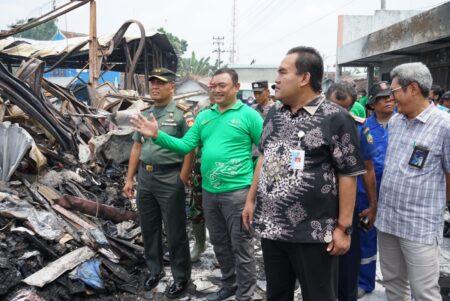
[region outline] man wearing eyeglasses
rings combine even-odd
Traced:
[[[177,139],[160,130],[158,124],[152,115],[149,120],[140,115],[134,116],[131,121],[139,132],[146,137],[150,137],[154,143],[168,149],[185,154],[190,152],[198,146],[202,146],[202,160],[201,169],[203,193],[202,197],[205,220],[219,265],[222,273],[222,288],[206,297],[210,301],[220,301],[236,295],[236,300],[244,301],[251,300],[256,284],[256,268],[251,234],[242,227],[241,215],[253,176],[253,164],[251,154],[252,144],[258,145],[262,130],[263,121],[257,112],[237,100],[236,96],[240,88],[240,84],[235,69],[223,68],[215,72],[211,81],[210,87],[215,105],[199,114],[192,127],[182,139]]]
[[[378,232],[380,263],[388,301],[409,300],[412,289],[416,300],[434,301],[442,299],[438,282],[439,276],[438,245],[442,243],[443,221],[443,209],[450,196],[450,116],[430,103],[427,98],[432,82],[432,78],[429,70],[423,63],[406,63],[398,66],[391,71],[391,97],[397,104],[398,113],[389,120],[389,139],[379,197],[376,225]]]

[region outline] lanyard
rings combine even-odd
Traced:
[[[298,148],[301,149],[301,142],[305,135],[305,132],[301,130],[300,130],[297,135],[298,135],[299,140],[298,143]]]

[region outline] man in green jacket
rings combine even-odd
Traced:
[[[221,268],[223,287],[216,292],[207,296],[207,300],[224,300],[236,294],[236,300],[250,300],[256,284],[256,272],[253,247],[251,234],[242,227],[241,215],[250,184],[253,176],[252,149],[252,144],[258,145],[261,136],[263,120],[257,112],[236,99],[240,86],[236,71],[228,68],[223,68],[216,71],[211,81],[212,94],[216,104],[198,115],[192,127],[183,138],[177,139],[159,130],[157,122],[152,115],[147,119],[141,115],[134,116],[131,121],[142,135],[153,138],[155,143],[176,152],[187,154],[198,146],[202,145],[202,163],[201,167],[203,194],[203,206],[206,223],[215,252]]]

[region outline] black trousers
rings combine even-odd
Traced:
[[[172,274],[175,281],[185,281],[191,278],[191,266],[189,248],[189,243],[186,228],[185,193],[184,186],[180,179],[178,170],[148,172],[140,164],[138,177],[137,198],[137,203],[144,243],[144,257],[150,273],[156,275],[163,271],[162,227],[163,222],[167,236]]]
[[[359,222],[359,218],[357,212],[358,210],[355,208],[353,219],[353,231],[351,237],[351,243],[349,251],[345,254],[339,257],[339,270],[338,293],[338,301],[356,301],[357,299],[358,282],[361,259],[360,239],[358,226]]]
[[[285,301],[290,301],[294,300],[294,291],[296,278],[300,283],[303,301],[336,301],[337,295],[338,267],[338,257],[329,255],[326,250],[327,244],[321,243],[294,243],[272,240],[263,238],[261,242],[267,282],[267,300]]]

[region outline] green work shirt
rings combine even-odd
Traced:
[[[357,101],[365,108],[368,102],[368,96],[363,96]]]
[[[177,107],[176,102],[177,101],[171,100],[164,109],[156,112],[153,106],[141,113],[147,118],[149,117],[150,113],[153,113],[158,123],[160,129],[170,135],[178,138],[183,137],[188,130],[193,118],[192,112],[183,110]],[[164,164],[181,163],[185,157],[182,154],[171,151],[153,142],[152,139],[143,137],[138,131],[133,134],[133,140],[138,143],[143,143],[140,158],[141,161],[147,164]]]
[[[360,103],[356,101],[352,107],[350,111],[352,113],[356,116],[363,118],[366,118],[366,114],[364,106],[360,104]]]
[[[192,127],[182,139],[176,139],[165,133],[163,128],[159,133],[155,143],[180,153],[187,154],[198,146],[202,146],[201,168],[202,186],[206,191],[213,193],[229,192],[251,186],[253,176],[252,149],[252,144],[258,145],[262,130],[263,121],[258,112],[245,105],[238,100],[233,106],[224,112],[220,111],[216,104],[209,109],[199,113]]]

